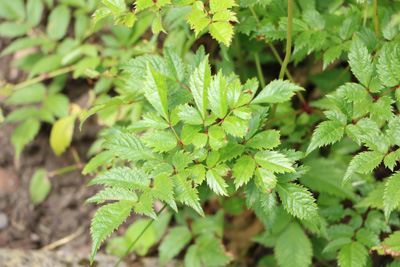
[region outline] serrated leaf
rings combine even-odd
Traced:
[[[400,231],[396,231],[394,232],[386,238],[384,240],[382,243],[382,245],[389,247],[390,250],[394,252],[400,252]]]
[[[148,132],[143,135],[142,135],[141,139],[148,147],[152,147],[154,152],[166,152],[171,150],[176,147],[177,143],[177,140],[173,133],[161,131],[155,131],[153,132]]]
[[[108,8],[104,8],[97,9],[93,15],[92,14],[93,20],[93,25],[94,27],[97,23],[99,21],[107,17],[112,15],[112,11]]]
[[[132,28],[134,24],[137,19],[137,17],[132,13],[127,13],[125,16],[124,21],[125,25],[129,28]]]
[[[278,131],[274,130],[268,130],[255,135],[246,143],[246,146],[248,146],[252,148],[261,150],[262,149],[271,149],[279,145],[280,143],[280,135]]]
[[[152,113],[147,113],[147,114],[143,116],[143,123],[147,126],[153,128],[160,129],[164,129],[169,128],[169,124],[162,118]]]
[[[277,179],[275,175],[271,172],[262,168],[256,168],[255,173],[255,183],[257,187],[262,193],[267,194],[271,194],[272,190],[276,187]]]
[[[233,33],[233,27],[229,22],[225,22],[217,21],[219,22],[214,22],[210,24],[209,29],[210,33],[213,38],[219,42],[224,44],[228,47],[229,47],[232,39]]]
[[[377,71],[379,75],[379,78],[382,84],[389,87],[400,85],[400,62],[398,58],[396,58],[397,54],[393,48],[393,44],[389,43],[385,43],[380,51],[378,60]]]
[[[116,13],[123,12],[124,12],[126,8],[125,1],[123,0],[102,0],[102,3],[108,7],[111,11]]]
[[[227,143],[229,144],[225,147],[219,150],[220,156],[219,162],[223,162],[228,161],[241,155],[245,149],[246,148],[242,145]]]
[[[178,54],[174,52],[171,48],[167,47],[166,47],[164,51],[165,51],[164,55],[169,72],[171,73],[174,78],[178,81],[183,81],[183,80],[185,76],[185,67],[181,59]]]
[[[197,133],[194,137],[192,141],[192,144],[197,148],[202,148],[206,145],[208,140],[208,136],[204,133]]]
[[[260,103],[281,103],[290,100],[293,95],[294,95],[296,91],[300,91],[304,90],[303,88],[286,80],[275,80],[270,83],[263,89],[261,91],[257,96],[252,102],[253,104]]]
[[[228,142],[226,139],[225,133],[220,126],[211,126],[208,130],[209,142],[211,149],[216,150],[218,150],[226,145]]]
[[[211,70],[208,61],[208,55],[194,71],[194,72],[190,77],[190,88],[197,106],[201,114],[203,119],[205,118],[207,106],[208,106],[208,88],[210,84],[211,78]]]
[[[152,200],[151,197],[145,194],[142,194],[140,197],[139,202],[135,203],[133,207],[135,212],[141,215],[145,215],[155,220],[157,220],[157,216],[154,211],[152,206],[153,206]]]
[[[338,262],[339,266],[348,267],[363,267],[365,266],[367,262],[368,252],[366,248],[362,245],[359,242],[355,241],[343,247],[340,251],[338,255]]]
[[[138,201],[138,197],[137,197],[136,193],[128,189],[122,188],[114,188],[108,187],[98,193],[85,201],[84,204],[95,202],[100,203],[102,203],[107,200],[116,200],[129,202],[134,203]]]
[[[179,111],[178,115],[180,119],[184,121],[188,124],[195,125],[202,125],[203,123],[203,119],[198,111],[198,110],[193,107],[188,105],[189,104],[186,104],[179,107]]]
[[[368,194],[363,200],[356,204],[356,207],[367,207],[382,209],[384,208],[383,203],[383,198],[385,187],[385,183],[379,183],[376,188],[370,192]]]
[[[323,69],[326,69],[327,66],[335,60],[340,57],[340,56],[342,52],[342,46],[340,45],[336,46],[332,46],[327,49],[324,54],[323,58],[324,60]]]
[[[255,159],[257,164],[258,164],[267,170],[274,172],[280,173],[289,172],[295,172],[295,170],[292,166],[292,165],[291,161],[282,154],[279,153],[275,151],[260,151],[262,152],[257,152],[254,157]]]
[[[209,187],[218,195],[227,196],[228,194],[226,187],[228,187],[228,186],[223,178],[220,174],[219,172],[218,172],[214,169],[209,169],[206,174],[206,180]]]
[[[356,102],[364,100],[367,95],[367,89],[363,86],[357,83],[347,83],[338,88],[338,92],[341,96],[342,95],[349,100],[352,101]]]
[[[87,118],[94,114],[98,112],[106,109],[115,107],[119,106],[124,103],[129,102],[124,99],[120,97],[115,97],[101,104],[99,104],[95,106],[86,112],[81,120],[81,122],[79,128],[81,131],[84,122],[85,122]]]
[[[222,127],[225,131],[233,136],[240,137],[242,137],[246,135],[248,128],[247,121],[244,120],[236,117],[230,116],[226,118],[225,118],[223,122],[222,123]]]
[[[211,11],[209,12],[214,13],[221,11],[231,8],[237,5],[234,0],[211,0],[210,3],[210,7]]]
[[[199,201],[198,192],[196,188],[192,186],[191,181],[188,181],[184,175],[177,173],[173,178],[174,183],[175,187],[174,187],[176,199],[185,204],[191,207],[198,213],[202,216],[205,217],[204,212],[201,207]]]
[[[372,58],[367,49],[363,43],[359,38],[353,39],[349,54],[349,63],[352,71],[354,75],[358,80],[359,82],[368,88],[371,80],[373,68],[372,62]]]
[[[150,177],[141,170],[140,169],[124,167],[117,167],[107,171],[97,176],[89,182],[88,186],[95,184],[103,184],[107,186],[118,187],[134,190],[139,190],[146,191],[149,189],[150,181]]]
[[[208,94],[209,102],[212,112],[220,118],[224,118],[226,114],[228,106],[227,103],[227,89],[225,77],[222,76],[222,72],[220,71],[217,75],[213,76],[213,77],[210,83],[210,86]]]
[[[125,160],[132,161],[142,160],[146,160],[154,158],[151,152],[147,151],[145,147],[139,139],[137,135],[133,133],[121,133],[117,135],[114,135],[107,140],[103,145],[106,149],[108,149],[115,155]]]
[[[342,237],[335,239],[331,241],[327,244],[323,250],[323,253],[332,252],[336,251],[336,250],[340,249],[349,244],[352,242],[352,239],[348,237]]]
[[[324,145],[332,144],[340,140],[343,136],[345,127],[342,123],[331,121],[326,121],[319,124],[314,132],[309,146],[306,153],[307,154],[311,153],[314,150],[319,147],[326,146]]]
[[[190,242],[192,238],[192,234],[190,230],[189,230],[187,226],[177,226],[170,229],[168,233],[164,238],[160,245],[159,249],[160,257],[160,263],[163,264],[166,260],[171,259],[177,255],[178,255],[181,250]]]
[[[187,167],[190,163],[192,163],[194,159],[194,155],[183,151],[181,150],[174,154],[172,162],[175,168],[178,172],[183,169]]]
[[[385,166],[391,170],[392,172],[394,168],[397,164],[397,156],[395,152],[392,152],[390,153],[389,154],[385,156],[384,161]]]
[[[373,151],[365,151],[367,152],[362,152],[355,156],[351,161],[347,169],[344,177],[342,181],[342,185],[344,185],[351,177],[354,173],[355,172],[362,173],[366,173],[370,172],[378,166],[381,162],[384,156],[382,153]]]
[[[156,15],[155,19],[154,19],[152,27],[152,31],[154,34],[158,34],[158,33],[162,32],[166,33],[165,29],[163,27],[162,23],[162,19],[161,14],[157,12]]]
[[[394,101],[389,97],[387,96],[382,96],[384,97],[380,97],[377,101],[373,103],[369,106],[369,110],[371,114],[379,117],[383,119],[388,120],[393,116],[393,109],[392,105]]]
[[[104,206],[99,209],[95,214],[92,221],[90,230],[92,238],[93,244],[92,243],[91,257],[90,259],[92,264],[95,255],[102,241],[108,236],[116,229],[117,229],[122,222],[124,222],[129,215],[133,207],[133,204],[124,202],[116,202]]]
[[[231,259],[229,256],[227,256],[222,246],[223,246],[221,240],[217,239],[213,234],[209,233],[207,234],[203,234],[196,238],[196,243],[199,248],[199,253],[201,260],[205,266],[227,266],[227,265]]]
[[[199,132],[202,128],[201,126],[196,126],[187,124],[187,125],[184,126],[181,132],[181,136],[180,137],[183,144],[186,145],[191,144],[194,138]]]
[[[293,263],[296,263],[296,266],[308,266],[311,264],[312,254],[312,246],[311,242],[308,237],[298,223],[293,222],[288,226],[282,234],[280,234],[276,242],[276,245],[274,249],[275,256],[280,266],[284,267],[288,267],[293,266]]]
[[[152,68],[150,64],[148,64],[147,69],[146,79],[144,88],[144,92],[147,100],[148,100],[161,116],[162,116],[169,122],[168,106],[167,95],[167,86],[166,81],[164,76]]]
[[[385,186],[385,190],[383,196],[383,201],[384,209],[386,220],[388,220],[391,212],[400,205],[400,172],[397,172],[391,176],[388,180]]]
[[[253,175],[255,167],[255,161],[252,157],[247,155],[244,155],[238,159],[235,164],[232,170],[232,177],[235,178],[234,183],[235,181],[236,189],[237,189],[243,185],[247,184],[247,183]]]
[[[367,229],[363,228],[362,228],[358,230],[356,234],[356,240],[362,244],[368,247],[376,246],[379,245],[380,241],[379,236],[375,233]]]
[[[153,188],[152,186],[148,193],[148,194],[154,198],[163,201],[169,205],[175,212],[178,212],[173,193],[173,182],[169,175],[168,175],[164,173],[157,175],[154,179]]]
[[[320,228],[321,224],[319,216],[317,212],[318,208],[312,195],[308,190],[299,185],[290,183],[283,183],[281,184],[277,183],[277,189],[279,196],[286,211],[296,217],[302,220],[306,220],[312,222],[316,227]]]

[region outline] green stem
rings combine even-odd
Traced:
[[[50,178],[55,176],[58,175],[59,175],[73,171],[78,170],[79,168],[78,164],[75,164],[61,168],[60,169],[49,172],[49,176]]]
[[[364,15],[363,24],[364,28],[366,25],[367,18],[368,12],[368,2],[366,2]]]
[[[281,69],[279,76],[279,79],[283,79],[287,66],[291,56],[292,35],[292,30],[293,10],[293,0],[288,0],[288,19],[287,34],[286,53],[285,57],[282,64]]]
[[[329,92],[343,77],[346,73],[346,72],[350,70],[350,66],[348,65],[341,73],[331,84],[327,91]]]
[[[377,4],[377,0],[375,0],[373,1],[374,15],[375,31],[376,34],[379,40],[380,37],[379,28],[378,9]]]
[[[113,266],[116,267],[120,264],[120,263],[127,255],[129,252],[137,242],[142,236],[145,232],[152,224],[154,221],[154,219],[151,219],[151,220],[147,225],[141,232],[138,236],[131,244],[125,252],[120,258],[118,262]],[[158,217],[165,208],[166,208],[167,204],[165,204],[162,208],[157,214]]]
[[[15,90],[18,90],[31,85],[35,84],[44,80],[52,78],[75,70],[76,66],[77,65],[73,65],[60,69],[56,70],[47,74],[44,74],[18,84],[12,87],[14,91]]]
[[[238,63],[239,76],[242,80],[244,76],[244,64],[243,57],[241,49],[239,36],[237,33],[234,38],[234,43],[236,51]]]
[[[262,88],[264,88],[266,85],[263,75],[263,74],[260,62],[258,53],[256,51],[254,54],[256,66],[259,78]]]
[[[260,26],[260,21],[251,4],[249,4],[249,8],[252,14],[256,20],[258,26]]]

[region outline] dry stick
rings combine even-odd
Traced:
[[[374,15],[375,30],[376,36],[377,34],[378,39],[380,39],[379,26],[378,11],[377,4],[377,0],[375,0],[373,1]]]
[[[133,247],[141,237],[147,229],[151,226],[154,221],[154,219],[151,219],[151,220],[138,236],[131,244],[125,252],[120,258],[118,262],[116,263],[114,267],[118,267],[118,266],[120,263],[126,256]],[[159,216],[163,210],[167,207],[167,204],[165,204],[162,208],[156,215]]]
[[[76,232],[65,237],[50,244],[41,248],[40,250],[42,251],[46,251],[51,250],[55,248],[65,244],[71,241],[82,234],[84,232],[84,228],[79,228]]]

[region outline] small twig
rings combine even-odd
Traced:
[[[71,241],[82,234],[84,232],[84,228],[79,228],[76,232],[65,237],[50,244],[41,248],[41,251],[46,251],[51,250],[55,248],[65,244]]]
[[[191,90],[180,81],[178,80],[175,81],[179,84],[190,93],[191,93]]]

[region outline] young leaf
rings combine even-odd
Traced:
[[[257,163],[258,164],[267,170],[274,172],[280,173],[289,172],[295,172],[294,167],[293,169],[292,164],[289,159],[287,159],[284,155],[274,151],[262,151],[257,153],[256,153],[254,157]]]
[[[386,220],[388,220],[391,212],[400,205],[400,172],[397,172],[391,176],[388,180],[385,186],[385,190],[383,195],[383,199],[384,211]]]
[[[349,244],[348,244],[341,249],[338,255],[338,262],[339,266],[360,267],[361,267],[365,266],[367,262],[368,252],[366,248],[358,242],[356,241]]]
[[[247,121],[244,120],[236,117],[230,116],[226,118],[225,118],[222,124],[222,128],[228,133],[234,136],[241,137],[245,136],[247,132],[248,128]]]
[[[344,133],[345,125],[339,122],[330,121],[326,121],[319,124],[314,132],[309,146],[306,153],[307,155],[317,148],[325,145],[332,144],[338,141],[342,138]]]
[[[280,143],[280,135],[278,131],[274,130],[267,130],[269,131],[264,131],[258,134],[257,134],[249,140],[246,144],[246,146],[256,149],[271,149],[279,145]]]
[[[213,77],[211,82],[210,85],[208,97],[209,98],[209,102],[211,109],[214,114],[218,115],[219,118],[224,118],[226,114],[228,106],[227,103],[227,89],[225,77],[222,76],[221,70],[218,74]]]
[[[208,55],[200,64],[195,70],[193,74],[190,77],[190,88],[192,92],[195,101],[198,108],[199,109],[203,119],[205,118],[207,106],[208,106],[208,89],[210,84],[211,78],[211,70],[208,61]]]
[[[290,100],[295,93],[295,91],[299,91],[304,90],[303,88],[290,82],[287,80],[274,80],[265,87],[252,102],[253,104],[260,103],[281,103]]]
[[[127,167],[117,167],[119,168],[114,168],[99,175],[89,182],[88,186],[95,184],[103,184],[107,186],[118,187],[134,190],[138,190],[147,191],[149,188],[150,182],[150,178],[142,170],[134,168],[134,169]]]
[[[187,226],[178,226],[171,228],[161,243],[159,248],[160,256],[160,263],[163,264],[166,260],[171,259],[177,255],[178,255],[181,250],[191,241],[192,235],[190,231]]]
[[[274,251],[275,252],[275,256],[280,266],[284,267],[288,267],[293,266],[294,261],[297,266],[308,266],[311,264],[312,254],[312,246],[311,242],[308,237],[298,223],[292,222],[277,239],[276,244]]]
[[[279,196],[286,211],[302,220],[306,220],[311,222],[320,229],[321,224],[319,216],[317,212],[318,208],[312,195],[308,190],[299,185],[290,183],[284,183],[280,184],[277,184],[277,189]]]
[[[203,123],[203,119],[199,113],[194,107],[190,106],[187,104],[184,105],[179,107],[179,111],[180,111],[178,114],[179,118],[184,121],[188,124],[195,125],[202,125]]]
[[[154,152],[166,152],[171,150],[176,147],[177,143],[177,140],[173,133],[161,131],[155,131],[153,132],[148,132],[144,134],[141,138],[141,139],[148,147],[152,147]]]
[[[373,151],[365,151],[367,152],[362,152],[355,156],[351,161],[347,169],[344,177],[342,181],[342,185],[343,185],[350,179],[354,172],[362,173],[366,173],[370,172],[378,166],[381,162],[384,156],[382,153]]]
[[[235,164],[232,170],[232,177],[235,178],[234,183],[235,181],[236,189],[237,189],[248,182],[253,175],[255,167],[255,162],[253,158],[248,155],[244,155],[238,159]]]
[[[271,193],[271,191],[275,188],[277,181],[277,179],[275,175],[271,172],[262,168],[256,168],[255,173],[255,183],[257,187],[261,192],[266,193]]]
[[[115,203],[107,204],[99,209],[95,214],[92,221],[90,230],[92,237],[93,244],[92,245],[91,256],[90,260],[93,264],[94,257],[102,241],[108,236],[116,229],[117,229],[122,222],[124,222],[129,215],[133,207],[133,204],[128,202],[117,202]]]
[[[151,152],[147,151],[145,147],[135,133],[120,133],[109,138],[103,145],[107,149],[108,149],[115,155],[125,160],[132,161],[142,160],[146,160],[154,158],[151,154]]]
[[[191,207],[198,213],[202,216],[204,217],[205,216],[199,202],[198,192],[196,188],[191,186],[191,181],[187,181],[185,175],[184,175],[177,173],[173,178],[174,183],[175,187],[174,187],[176,199],[187,205]]]
[[[226,188],[228,186],[223,178],[220,174],[220,173],[215,170],[215,169],[211,169],[207,171],[206,175],[206,179],[207,183],[214,192],[218,195],[227,196],[228,194]]]
[[[373,68],[372,62],[372,58],[364,44],[359,38],[355,38],[352,42],[350,49],[349,58],[349,63],[352,71],[354,75],[358,80],[363,85],[368,88],[371,80]]]
[[[209,142],[211,149],[216,150],[218,150],[227,144],[228,142],[226,139],[225,133],[220,126],[211,126],[208,130]]]
[[[233,33],[233,26],[228,22],[217,21],[210,24],[210,28],[209,29],[211,36],[219,42],[224,44],[228,47],[229,47],[232,39]]]
[[[162,116],[169,122],[168,110],[167,91],[167,86],[166,81],[164,76],[152,68],[150,64],[148,64],[144,90],[146,98],[152,105],[156,109],[158,113]]]
[[[176,152],[173,158],[172,162],[175,168],[178,172],[183,169],[187,167],[190,163],[192,163],[194,159],[194,155],[190,153],[187,153],[181,150],[181,151]]]

